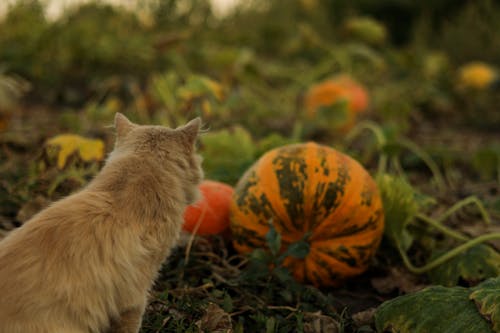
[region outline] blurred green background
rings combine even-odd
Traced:
[[[416,139],[423,146],[442,153],[441,145],[447,150],[439,159],[489,159],[487,171],[477,170],[475,177],[495,177],[498,156],[497,135],[500,125],[498,71],[500,60],[500,3],[490,0],[465,1],[355,0],[257,0],[236,2],[224,12],[207,0],[160,0],[128,1],[120,5],[91,1],[71,4],[54,1],[21,0],[4,3],[0,27],[0,129],[4,142],[30,150],[55,134],[67,132],[103,138],[110,150],[111,140],[105,127],[111,123],[114,112],[121,111],[137,122],[177,126],[196,116],[202,116],[209,131],[202,143],[208,177],[234,184],[247,166],[266,150],[288,142],[312,140],[339,145],[349,129],[364,119],[374,120],[389,136],[406,135]],[[360,85],[366,106],[359,114],[352,116],[350,102],[323,106],[314,111],[308,109],[312,89],[331,77],[347,77]]]

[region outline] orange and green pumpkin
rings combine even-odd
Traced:
[[[287,257],[283,263],[292,273],[298,281],[311,283],[317,286],[336,286],[349,277],[358,275],[366,270],[379,245],[383,233],[384,221],[382,204],[376,184],[366,170],[354,159],[329,147],[310,142],[283,146],[267,152],[253,165],[248,169],[235,187],[231,208],[231,226],[234,247],[241,253],[248,253],[257,248],[266,248],[266,235],[272,223],[277,232],[281,233],[281,253],[291,244],[304,239],[305,234],[310,250],[304,258]]]
[[[307,119],[313,119],[317,118],[321,108],[326,108],[325,119],[331,129],[346,132],[354,126],[357,120],[359,115],[367,111],[370,101],[369,95],[365,87],[348,75],[339,75],[332,78],[316,84],[310,87],[306,93],[304,100]],[[330,108],[340,102],[345,102],[345,108]]]

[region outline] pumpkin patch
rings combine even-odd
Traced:
[[[211,235],[220,234],[229,228],[229,208],[233,192],[233,188],[226,184],[217,181],[205,180],[198,186],[201,193],[201,199],[195,203],[187,207],[184,214],[184,219],[183,230],[200,235]]]
[[[303,259],[287,257],[282,265],[289,268],[297,280],[311,283],[317,286],[337,286],[346,278],[360,274],[366,269],[380,242],[384,226],[382,204],[375,182],[363,167],[352,158],[329,147],[310,142],[302,144],[293,144],[277,148],[266,153],[252,166],[245,173],[235,188],[231,209],[231,226],[234,247],[241,253],[248,253],[256,248],[265,247],[266,235],[270,228],[270,222],[281,235],[283,253],[289,245],[304,239],[309,243],[309,252]]]
[[[61,219],[61,233],[44,235],[41,240],[60,243],[90,227],[91,236],[72,243],[66,252],[53,258],[71,263],[77,248],[88,240],[84,265],[61,276],[63,265],[40,265],[45,271],[35,276],[60,278],[59,291],[34,299],[29,285],[14,284],[29,300],[57,306],[70,286],[71,277],[99,276],[103,285],[86,283],[86,296],[104,296],[77,316],[96,315],[108,303],[110,331],[121,323],[115,312],[127,311],[113,292],[105,297],[108,273],[136,268],[142,273],[150,260],[164,260],[149,293],[141,321],[140,333],[175,332],[311,332],[492,333],[500,330],[500,0],[434,1],[209,0],[73,1],[71,6],[60,6],[64,1],[24,0],[0,0],[0,151],[0,242],[50,203],[83,190],[109,161],[122,156],[113,153],[117,132],[111,125],[117,111],[139,125],[170,127],[173,132],[198,116],[202,122],[194,150],[165,132],[164,146],[144,132],[145,145],[159,145],[149,160],[139,160],[121,173],[109,172],[109,190],[93,195],[84,221],[98,223],[115,215],[116,232],[102,234],[88,222],[73,230],[65,229],[69,222]],[[184,155],[196,152],[201,158],[205,182],[199,184],[200,193],[187,208],[182,191],[160,211],[143,206],[136,216],[123,216],[123,209],[140,203],[145,195],[162,204],[164,191],[152,192],[151,183],[168,175],[165,191],[190,184],[192,163],[184,163]],[[139,239],[138,256],[127,256],[128,262],[101,260],[103,255],[122,255],[122,248],[114,243],[124,235],[130,248]],[[147,241],[161,218],[178,241]],[[0,277],[0,287],[19,278],[16,273]],[[15,318],[44,319],[43,312],[25,316],[13,310]],[[30,271],[29,256],[21,256],[17,266]],[[123,282],[136,283],[131,273],[120,273]],[[163,246],[166,252],[152,257],[153,250]],[[77,299],[64,309],[76,312]],[[121,290],[118,294],[133,297],[133,290]],[[0,327],[9,321],[0,310]],[[139,231],[131,219],[143,220]],[[11,309],[23,301],[14,296]],[[47,256],[50,246],[34,256]],[[144,164],[157,164],[149,173]],[[112,247],[94,241],[113,241]],[[40,245],[34,237],[28,247]],[[94,207],[107,211],[97,216]]]

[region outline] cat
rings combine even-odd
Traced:
[[[0,242],[0,333],[135,333],[139,331],[149,292],[163,262],[179,238],[185,207],[198,199],[198,185],[203,177],[201,158],[196,151],[196,143],[202,121],[197,118],[175,129],[159,126],[136,125],[118,112],[115,117],[116,140],[114,149],[109,155],[102,169],[88,185],[78,192],[56,202],[40,212]]]

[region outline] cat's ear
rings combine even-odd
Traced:
[[[130,121],[127,117],[122,114],[118,112],[115,115],[114,122],[114,126],[116,131],[117,139],[123,138],[126,134],[130,132],[136,125],[131,122]]]
[[[198,118],[193,119],[183,126],[178,128],[178,129],[182,134],[186,144],[189,146],[187,147],[192,147],[194,144],[197,138],[200,131],[201,124],[201,120],[200,117],[196,117]]]

